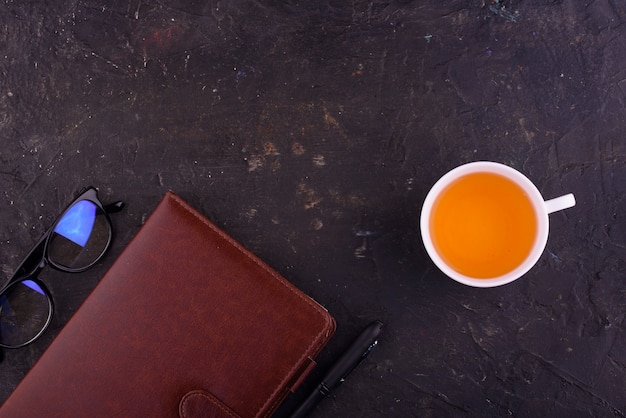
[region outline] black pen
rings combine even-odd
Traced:
[[[383,325],[381,321],[374,321],[361,333],[339,359],[335,362],[321,382],[316,388],[290,417],[293,418],[301,418],[307,415],[314,406],[342,383],[351,371],[355,368],[368,356],[371,351],[378,343],[377,338],[382,329]]]

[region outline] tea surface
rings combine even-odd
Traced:
[[[446,187],[435,202],[431,213],[430,230],[434,246],[441,257],[448,265],[461,274],[475,278],[493,278],[510,272],[523,262],[532,249],[537,229],[537,217],[532,204],[525,191],[514,182],[503,176],[491,173],[472,173],[460,178]]]

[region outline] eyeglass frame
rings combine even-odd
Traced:
[[[79,273],[87,270],[97,264],[108,251],[111,245],[113,237],[113,226],[109,214],[121,211],[124,207],[124,201],[118,201],[105,205],[99,199],[97,189],[91,185],[80,190],[77,195],[55,219],[51,226],[39,239],[33,246],[4,286],[0,287],[0,297],[13,286],[28,279],[40,287],[47,299],[49,309],[46,321],[40,330],[29,340],[18,345],[5,345],[0,342],[0,348],[15,349],[23,347],[32,343],[41,337],[51,322],[54,310],[54,302],[50,291],[38,277],[40,273],[47,265],[56,270],[71,273]],[[111,231],[106,244],[100,254],[88,265],[77,268],[72,268],[58,264],[48,258],[48,246],[53,232],[59,222],[76,203],[85,200],[90,201],[98,207],[105,216]],[[0,306],[0,316],[2,307]]]

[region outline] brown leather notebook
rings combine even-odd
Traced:
[[[287,394],[301,382],[315,364],[314,359],[335,331],[335,322],[328,312],[209,221],[172,192],[168,193],[86,300],[0,409],[0,417],[262,417],[271,415]]]

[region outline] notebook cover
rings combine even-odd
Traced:
[[[334,333],[336,323],[327,311],[214,225],[172,192],[168,193],[86,300],[0,409],[0,417],[165,417],[220,416],[261,417],[271,415],[290,390],[294,389],[315,364],[313,360]]]

